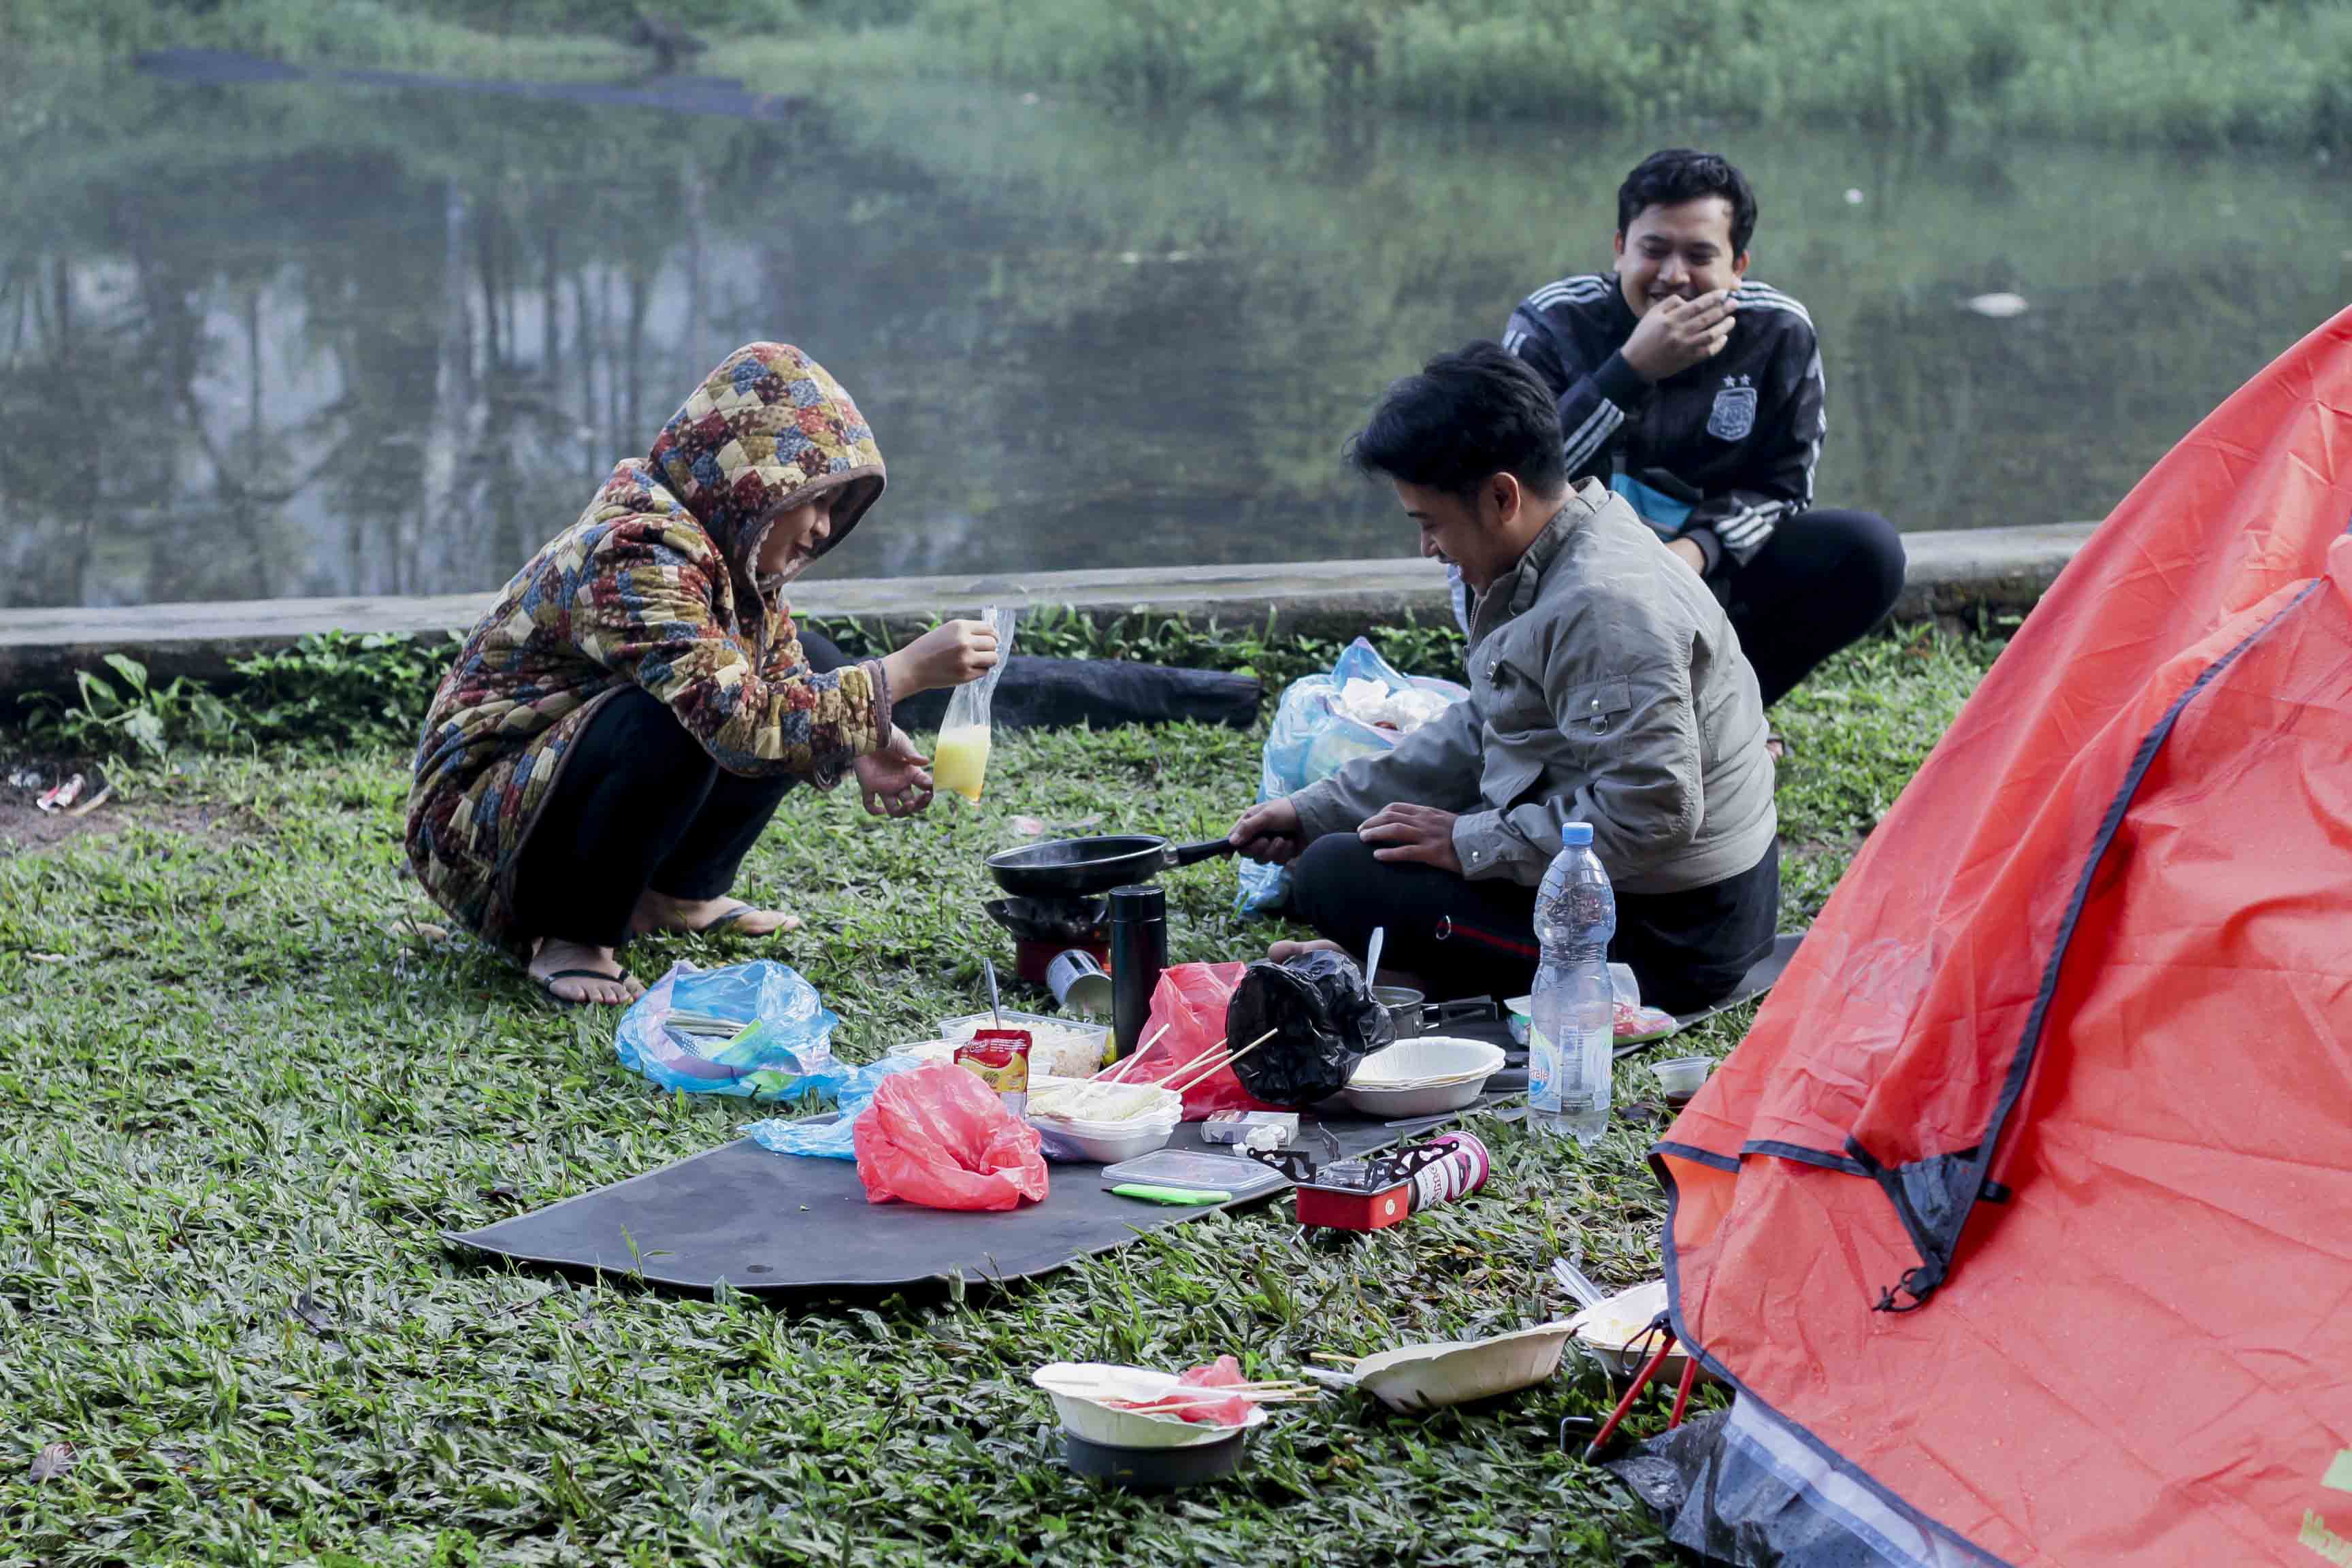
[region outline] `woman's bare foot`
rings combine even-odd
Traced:
[[[643,994],[643,984],[620,966],[614,949],[548,938],[541,940],[529,967],[530,977],[558,1000],[572,1004],[625,1005]]]
[[[641,894],[632,918],[631,928],[634,932],[677,931],[691,934],[725,933],[756,937],[800,930],[803,922],[799,917],[754,908],[742,900],[724,897],[707,900],[682,900],[648,889]]]

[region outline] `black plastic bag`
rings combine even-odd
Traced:
[[[1394,1042],[1394,1026],[1387,1012],[1372,996],[1355,961],[1341,953],[1317,950],[1279,963],[1262,962],[1250,964],[1228,1004],[1226,1038],[1238,1053],[1273,1029],[1275,1037],[1236,1058],[1232,1070],[1251,1096],[1269,1104],[1304,1106],[1329,1098],[1342,1089],[1364,1057]]]

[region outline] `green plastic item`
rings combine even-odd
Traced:
[[[1223,1191],[1210,1191],[1139,1184],[1122,1184],[1110,1188],[1114,1194],[1174,1206],[1201,1206],[1231,1202],[1231,1194]]]

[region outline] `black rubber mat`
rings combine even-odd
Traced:
[[[844,1293],[934,1279],[1012,1280],[1040,1274],[1215,1210],[1169,1207],[1115,1195],[1103,1189],[1098,1164],[1055,1163],[1045,1200],[1008,1213],[975,1214],[936,1211],[900,1203],[869,1204],[852,1162],[778,1154],[745,1139],[633,1179],[447,1239],[467,1248],[576,1273],[613,1276],[688,1290],[709,1291],[720,1284],[751,1294]],[[1332,1157],[1332,1145],[1310,1131],[1317,1125],[1331,1133],[1341,1157],[1367,1153],[1456,1118],[1423,1119],[1394,1129],[1378,1121],[1309,1118],[1298,1144],[1321,1159]],[[1180,1126],[1170,1148],[1205,1149],[1198,1123]],[[1496,1085],[1482,1106],[1504,1105],[1525,1088],[1520,1071],[1515,1091]],[[1287,1184],[1242,1202],[1286,1201]],[[1218,1148],[1216,1159],[1242,1159]]]
[[[1215,1210],[1167,1207],[1113,1195],[1101,1186],[1099,1165],[1055,1164],[1046,1199],[1004,1214],[964,1214],[868,1203],[852,1162],[779,1155],[746,1139],[611,1186],[447,1239],[467,1249],[580,1274],[613,1276],[703,1293],[721,1285],[752,1294],[845,1293],[930,1280],[1004,1281],[1041,1274]],[[1447,1116],[1399,1122],[1308,1117],[1299,1144],[1325,1159],[1334,1151],[1312,1128],[1328,1131],[1340,1156],[1356,1156],[1433,1130],[1457,1118]],[[1488,1081],[1488,1094],[1473,1111],[1519,1113],[1510,1103],[1526,1090],[1525,1054],[1495,1022],[1448,1025],[1447,1033],[1504,1044],[1511,1065]],[[1784,935],[1733,998],[1677,1023],[1686,1027],[1767,991],[1794,954],[1800,938]],[[1197,1123],[1180,1126],[1170,1148],[1205,1149]],[[1282,1201],[1286,1188],[1241,1202]]]

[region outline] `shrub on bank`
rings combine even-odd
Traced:
[[[2328,144],[2352,134],[2352,11],[2302,0],[2119,0],[2054,9],[2026,0],[1948,0],[1929,7],[1901,0],[1696,0],[1667,11],[1582,0],[1398,0],[1384,5],[1363,0],[1140,0],[1108,7],[1091,0],[926,0],[925,31],[958,40],[969,64],[1018,80],[1063,82],[1086,92],[1216,103],[1344,107],[1370,103],[1480,116],[1636,122],[1706,119],[1741,123],[1805,123],[1935,133],[1972,128],[2199,146],[2240,142]]]
[[[32,695],[15,703],[17,732],[26,745],[51,752],[152,763],[179,752],[251,749],[262,745],[413,745],[455,646],[425,638],[340,633],[309,635],[294,647],[234,661],[231,678],[211,689],[183,676],[160,682],[133,659],[111,654],[101,669],[82,671],[74,695]],[[1115,658],[1254,674],[1272,691],[1310,671],[1328,669],[1340,647],[1331,639],[1294,635],[1276,626],[1237,626],[1137,615],[1103,618],[1047,606],[1026,615],[1018,634],[1016,653],[1051,657]],[[1371,631],[1373,645],[1400,668],[1437,671],[1459,669],[1462,637],[1455,626],[1407,622]],[[855,657],[874,657],[897,645],[879,627],[853,621],[805,620]]]

